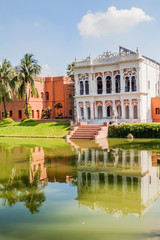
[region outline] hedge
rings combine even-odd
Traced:
[[[131,133],[134,137],[135,138],[160,138],[160,123],[137,123],[135,124],[129,124],[111,125],[109,127],[109,137],[114,138],[126,138],[129,133]]]

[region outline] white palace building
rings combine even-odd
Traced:
[[[104,52],[104,53],[93,60],[90,56],[80,62],[75,59],[75,93],[76,113],[78,121],[86,121],[96,123],[104,122],[113,120],[113,110],[117,109],[119,122],[152,122],[152,114],[151,99],[158,96],[159,92],[160,74],[160,63],[159,63],[140,54],[138,48],[135,52],[119,46],[119,53]]]

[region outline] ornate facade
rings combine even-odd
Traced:
[[[119,122],[152,122],[151,105],[151,98],[156,97],[159,93],[160,64],[153,60],[139,54],[138,48],[135,52],[121,47],[120,46],[119,53],[104,52],[104,54],[99,56],[95,59],[92,59],[89,55],[85,60],[79,61],[75,60],[75,99],[77,108],[76,111],[77,120],[79,121],[100,122],[113,120],[113,110],[117,110],[118,115],[117,117]]]

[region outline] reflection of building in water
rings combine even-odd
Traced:
[[[79,154],[78,177],[77,179],[78,195],[77,199],[80,205],[84,205],[93,210],[97,208],[112,214],[122,214],[126,215],[130,213],[135,214],[142,215],[144,211],[154,200],[158,198],[160,191],[159,168],[152,166],[152,152],[144,151],[133,151],[115,150],[113,149],[109,152],[98,149],[91,149],[84,151]]]
[[[74,178],[76,178],[76,157],[74,156],[62,156],[64,157],[58,156],[47,156],[46,160],[47,166],[47,173],[48,181],[51,182],[68,183],[74,181]]]
[[[40,174],[39,184],[40,183],[42,184],[47,181],[47,170],[45,166],[45,161],[44,152],[42,147],[36,147],[31,150],[30,165],[30,182],[32,182],[36,173],[37,173],[38,170]]]

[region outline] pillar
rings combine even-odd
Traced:
[[[133,113],[132,100],[130,98],[129,103],[129,116],[130,120],[133,120]]]
[[[103,112],[103,119],[106,119],[106,113],[105,100],[103,102],[103,108],[102,106]]]
[[[93,106],[94,108],[93,103],[93,101],[90,101],[90,111],[91,117],[90,115],[91,119],[92,121],[94,118],[94,111]]]

